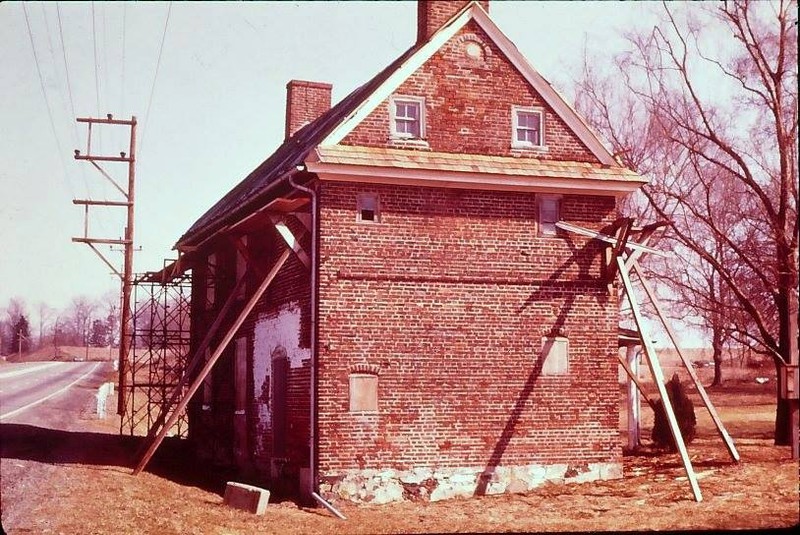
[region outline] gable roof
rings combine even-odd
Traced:
[[[419,45],[414,45],[370,80],[357,88],[347,96],[316,119],[303,127],[290,137],[269,157],[215,204],[191,226],[177,242],[176,248],[195,245],[218,230],[226,223],[246,214],[252,208],[256,207],[270,186],[304,162],[308,154],[343,120],[352,114],[353,110],[403,64],[405,60],[417,51]]]
[[[500,30],[477,1],[468,4],[425,42],[415,44],[369,81],[357,88],[341,101],[290,137],[266,160],[199,218],[177,242],[175,248],[187,248],[200,243],[231,222],[245,216],[270,194],[271,187],[296,170],[316,147],[336,145],[340,141],[451,38],[471,20],[475,20],[523,76],[603,165],[621,167],[581,117],[547,81],[529,64],[516,47]]]

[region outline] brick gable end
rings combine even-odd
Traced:
[[[426,139],[430,150],[444,152],[529,157],[551,160],[599,162],[590,151],[544,101],[475,21],[471,21],[396,89],[394,95],[419,96],[425,97]],[[511,149],[512,124],[511,109],[513,105],[542,108],[545,112],[545,140],[547,151]],[[389,99],[383,102],[342,140],[341,144],[375,147],[401,147],[405,145],[389,139]],[[475,59],[466,54],[467,47],[476,50],[480,49],[480,59]]]

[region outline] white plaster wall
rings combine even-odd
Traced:
[[[298,303],[290,303],[282,307],[275,313],[261,313],[256,320],[254,330],[253,355],[254,398],[256,402],[256,406],[259,429],[265,431],[271,427],[271,415],[268,404],[268,400],[262,397],[265,386],[269,387],[272,354],[279,347],[283,347],[288,357],[291,368],[298,368],[302,366],[303,361],[310,358],[310,349],[299,347],[301,323],[301,310]],[[264,453],[264,441],[265,433],[259,432],[256,436],[255,450],[257,455]]]

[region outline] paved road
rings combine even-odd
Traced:
[[[0,421],[7,421],[24,414],[47,400],[54,399],[65,394],[72,388],[86,381],[94,374],[105,370],[110,364],[106,362],[39,362],[35,363],[18,363],[3,365],[0,369]]]

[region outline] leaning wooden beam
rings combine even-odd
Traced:
[[[655,309],[666,331],[677,351],[679,357],[683,363],[715,425],[734,461],[738,462],[740,458],[732,439],[728,433],[717,413],[708,395],[689,360],[680,349],[678,339],[671,326],[651,286],[644,276],[637,262],[633,261],[633,269]]]
[[[182,391],[198,364],[205,355],[207,349],[210,345],[213,338],[235,302],[236,302],[240,287],[244,284],[246,277],[244,276],[238,280],[236,285],[229,295],[225,303],[212,324],[206,333],[201,343],[190,360],[188,365],[177,385],[174,387],[169,400],[165,407],[172,407],[178,399]],[[160,412],[158,416],[151,427],[148,431],[147,440],[150,440],[160,429],[166,418],[167,411],[165,410]]]
[[[600,232],[588,229],[562,221],[555,223],[556,227],[581,235],[602,240],[608,243],[617,245],[617,238],[613,236],[609,236]],[[634,250],[639,249],[652,254],[665,257],[669,257],[673,254],[662,251],[630,241],[629,240],[625,246]]]
[[[647,395],[639,379],[636,375],[630,368],[628,364],[625,359],[618,355],[618,359],[629,377],[634,383],[638,389],[643,398],[648,404],[652,408],[654,408],[654,403]]]
[[[670,401],[666,390],[663,373],[655,351],[648,337],[644,335],[643,320],[623,257],[618,257],[617,262],[620,274],[631,308],[647,357],[649,367],[654,380],[658,388],[662,403],[665,410],[672,434],[679,451],[681,459],[696,501],[702,501],[702,495],[694,472]]]
[[[186,393],[172,413],[169,419],[149,447],[132,474],[137,476],[145,467],[165,437],[169,429],[173,426],[179,415],[186,407],[228,345],[266,290],[270,285],[291,254],[290,250],[286,249],[282,254],[226,333],[219,345],[210,357]]]
[[[270,219],[271,219],[275,228],[286,243],[306,268],[310,268],[310,259],[308,255],[295,237],[291,230],[282,219],[274,215],[270,215]]]

